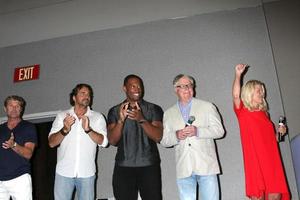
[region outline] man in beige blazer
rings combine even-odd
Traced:
[[[163,133],[163,137],[160,143],[166,147],[175,146],[176,162],[177,184],[181,200],[196,200],[197,182],[199,186],[199,196],[201,200],[219,200],[219,191],[217,174],[219,174],[220,170],[216,151],[214,139],[223,137],[224,131],[219,114],[213,104],[199,99],[194,98],[195,81],[193,77],[181,74],[175,77],[173,83],[176,95],[178,96],[178,102],[170,108],[164,113],[163,122],[164,129]]]

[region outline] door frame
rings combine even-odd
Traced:
[[[51,120],[55,118],[58,113],[62,111],[60,110],[58,110],[56,111],[43,112],[37,113],[27,114],[23,115],[22,119],[29,121],[33,123],[37,123],[46,122]],[[5,116],[0,118],[0,124],[1,124],[7,121],[7,117]]]

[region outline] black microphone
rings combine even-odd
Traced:
[[[279,118],[278,125],[281,126],[285,126],[285,117],[284,116],[280,116]],[[284,139],[282,135],[280,135],[282,134],[278,132],[278,142],[284,141]]]
[[[192,124],[195,120],[195,117],[194,116],[190,116],[188,119],[187,123],[186,123],[185,127],[192,125]]]

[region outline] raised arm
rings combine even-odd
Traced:
[[[91,126],[89,117],[87,116],[82,116],[82,127],[87,135],[97,144],[103,146],[101,147],[106,147],[108,143],[107,137],[106,123],[104,117],[101,115],[100,114],[98,118],[97,116],[96,122],[93,125],[94,127]]]
[[[140,107],[136,101],[136,104],[137,110],[132,111],[134,112],[129,112],[128,114],[128,118],[135,120],[141,125],[145,132],[148,137],[157,143],[162,139],[163,131],[163,126],[161,121],[154,121],[150,122],[145,119],[143,115]]]
[[[51,148],[53,148],[59,145],[63,140],[66,135],[68,135],[71,129],[71,127],[75,122],[75,118],[69,114],[66,114],[66,116],[57,116],[54,122],[51,130],[53,129],[58,130],[54,133],[49,135],[48,139],[48,143]],[[66,117],[63,119],[61,119],[61,117]],[[63,128],[60,128],[61,127]]]
[[[149,138],[150,138],[157,143],[161,141],[163,132],[163,127],[162,122],[158,121],[148,122],[149,121],[144,121],[141,125],[145,131],[145,132]]]
[[[2,148],[7,149],[11,149],[18,154],[23,157],[29,160],[32,156],[35,147],[35,143],[31,142],[27,142],[23,145],[17,144],[16,140],[15,142],[14,134],[12,133],[11,132],[11,137],[6,141],[3,143],[2,144]]]
[[[30,142],[26,142],[24,145],[24,146],[17,144],[16,143],[12,149],[17,153],[27,159],[30,159],[32,157],[33,153],[34,150],[36,145],[34,143]]]
[[[121,120],[116,123],[114,123],[108,124],[107,131],[108,129],[108,140],[110,144],[116,146],[120,139],[122,135],[122,131],[124,123],[124,121],[121,121]]]
[[[233,102],[236,107],[239,107],[240,103],[241,87],[241,77],[247,66],[246,64],[237,64],[235,67],[235,77],[233,83],[232,92]]]
[[[122,135],[122,131],[126,117],[127,117],[127,113],[126,112],[128,108],[128,103],[122,103],[119,108],[119,112],[118,113],[119,117],[118,121],[117,121],[113,123],[108,124],[107,129],[108,133],[107,137],[110,144],[116,146],[119,141]],[[112,115],[111,110],[108,115]],[[107,116],[109,117],[111,116]]]

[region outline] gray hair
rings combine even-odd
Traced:
[[[184,77],[188,78],[193,86],[195,87],[195,80],[192,76],[184,74],[180,74],[176,76],[173,80],[173,86],[176,87],[179,80]]]

